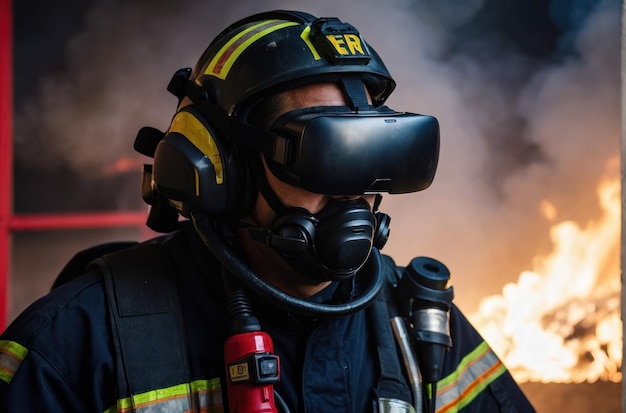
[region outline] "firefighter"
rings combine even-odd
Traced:
[[[51,292],[24,311],[3,333],[0,343],[0,412],[9,412],[431,412],[533,412],[533,408],[496,355],[451,302],[453,293],[444,264],[420,256],[404,269],[380,253],[390,233],[391,218],[379,210],[383,193],[408,193],[426,189],[433,180],[439,153],[438,121],[430,116],[395,111],[383,104],[396,86],[383,62],[354,26],[335,18],[317,18],[307,13],[279,10],[250,16],[227,27],[208,47],[193,68],[176,71],[167,88],[178,98],[177,110],[166,133],[146,126],[138,134],[134,148],[155,160],[145,168],[141,196],[151,206],[147,225],[165,234],[140,244],[103,244],[78,253],[58,277]]]

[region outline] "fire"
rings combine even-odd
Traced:
[[[620,292],[621,288],[619,262],[620,254],[621,202],[620,196],[619,162],[610,162],[609,171],[600,183],[597,192],[602,212],[600,219],[590,221],[583,227],[572,221],[556,222],[549,231],[554,248],[549,255],[536,257],[532,271],[524,271],[517,282],[505,285],[501,295],[488,297],[482,301],[477,312],[469,318],[494,349],[518,381],[569,382],[621,381],[622,341],[622,325],[620,313]],[[540,207],[549,220],[557,216],[556,207],[544,200]]]

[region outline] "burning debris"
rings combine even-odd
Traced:
[[[550,229],[555,248],[549,256],[537,257],[534,270],[522,273],[517,283],[506,284],[501,295],[489,297],[482,301],[478,312],[470,318],[503,360],[518,381],[569,382],[621,381],[622,343],[622,324],[620,316],[620,282],[619,259],[621,206],[617,161],[612,161],[609,166],[610,171],[598,187],[598,195],[603,214],[599,219],[591,221],[583,228],[571,221],[558,222]]]

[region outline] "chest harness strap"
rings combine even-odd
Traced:
[[[103,272],[109,307],[116,358],[117,384],[118,399],[169,386],[190,382],[186,339],[184,333],[180,302],[175,274],[161,245],[156,243],[145,243],[103,256],[92,262]],[[136,411],[135,400],[131,397],[132,411]]]
[[[395,342],[391,324],[391,313],[396,314],[394,290],[396,274],[392,272],[396,265],[385,265],[386,275],[386,283],[380,296],[368,310],[369,319],[375,338],[379,360],[380,374],[379,380],[374,390],[375,398],[373,410],[375,413],[398,412],[416,413],[414,407],[410,404],[411,398],[411,393],[404,377],[400,363],[399,354]]]

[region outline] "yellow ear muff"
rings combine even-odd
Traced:
[[[187,138],[198,150],[205,154],[214,167],[216,184],[221,185],[224,179],[222,160],[215,140],[209,131],[196,116],[186,111],[180,111],[174,117],[170,127],[169,132],[176,132],[181,134]]]
[[[174,116],[167,132],[155,150],[152,180],[154,190],[184,216],[189,216],[193,212],[202,212],[214,216],[243,216],[248,213],[256,196],[254,181],[250,178],[246,162],[231,141],[221,138],[198,107],[191,105],[183,108]]]

